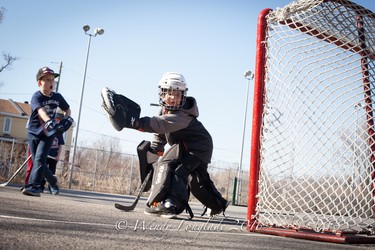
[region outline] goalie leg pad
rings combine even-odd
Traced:
[[[154,173],[153,178],[150,196],[147,201],[147,205],[150,206],[155,202],[159,202],[163,201],[167,199],[171,199],[175,202],[177,214],[181,213],[186,207],[188,200],[188,191],[185,179],[180,176],[175,174],[175,170],[180,164],[178,159],[179,151],[179,145],[173,145],[166,153],[162,159],[158,163],[154,164],[155,169]]]
[[[190,189],[193,195],[206,207],[211,209],[211,215],[214,215],[224,211],[228,205],[228,201],[221,196],[220,192],[216,188],[209,175],[207,171],[207,164],[202,164],[191,174]]]
[[[185,192],[186,188],[182,179],[174,174],[174,169],[178,163],[176,161],[168,163],[164,162],[158,163],[156,164],[152,182],[151,192],[147,202],[148,207],[155,202],[159,202],[163,201],[174,193]]]

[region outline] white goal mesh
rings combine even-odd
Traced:
[[[263,110],[261,124],[258,190],[255,214],[251,215],[258,227],[268,226],[301,229],[311,229],[317,232],[343,232],[375,234],[374,211],[374,173],[375,157],[373,107],[375,80],[375,17],[372,12],[349,1],[302,0],[270,12],[266,17],[267,23],[266,38],[263,44],[265,50]]]

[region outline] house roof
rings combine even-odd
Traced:
[[[27,117],[31,115],[31,108],[29,103],[25,102],[16,102],[11,99],[6,100],[4,99],[0,99],[0,113],[3,114],[18,116],[23,116]]]

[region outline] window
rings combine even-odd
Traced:
[[[10,134],[11,130],[11,128],[12,118],[8,117],[5,117],[4,122],[3,133]]]

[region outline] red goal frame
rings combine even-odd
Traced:
[[[256,47],[256,54],[254,84],[253,114],[252,119],[252,133],[251,138],[249,183],[248,190],[248,198],[247,227],[248,231],[282,236],[337,243],[366,243],[375,244],[375,238],[356,234],[338,233],[327,232],[317,233],[309,229],[303,230],[296,230],[292,228],[259,227],[255,217],[258,199],[259,187],[258,183],[260,171],[260,139],[262,135],[263,111],[265,103],[265,80],[266,50],[265,45],[267,25],[266,17],[273,9],[263,9],[258,16]],[[369,16],[375,20],[375,14],[369,10],[367,10],[360,6],[346,0],[325,0],[332,2],[337,2],[343,5],[350,5],[357,14],[359,46],[351,46],[341,42],[340,40],[328,35],[321,35],[316,37],[320,39],[333,44],[344,49],[360,54],[361,60],[362,75],[364,90],[363,90],[366,107],[365,107],[367,119],[367,132],[369,136],[369,144],[371,148],[372,178],[375,181],[375,142],[374,119],[372,108],[373,104],[371,97],[371,88],[369,80],[369,73],[367,59],[375,60],[375,54],[366,49],[366,37],[365,30],[363,26],[362,15]],[[311,35],[316,35],[316,30],[286,20],[283,24]],[[375,198],[375,193],[372,194]]]

